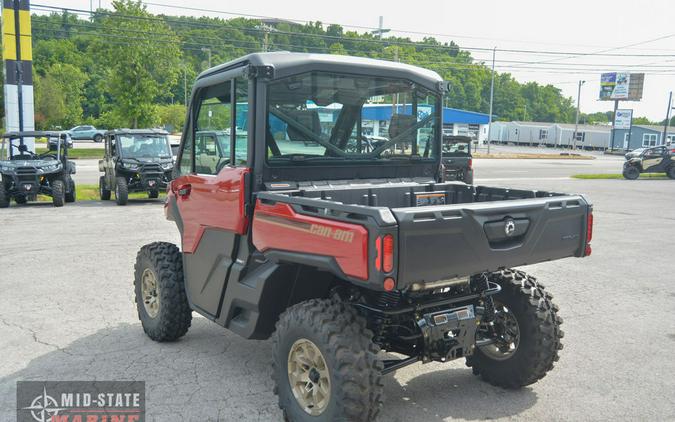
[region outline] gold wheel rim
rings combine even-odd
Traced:
[[[324,412],[329,403],[331,391],[330,376],[326,362],[319,348],[312,341],[305,339],[299,339],[291,347],[288,357],[288,377],[292,392],[301,408],[307,413],[313,416],[317,416]]]
[[[143,272],[141,279],[141,291],[144,307],[146,312],[151,318],[155,318],[159,312],[160,301],[159,296],[159,290],[156,275],[151,269],[147,268]]]

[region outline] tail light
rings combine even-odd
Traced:
[[[468,168],[471,169],[472,169],[472,158],[469,158],[468,163]]]
[[[586,243],[584,252],[584,256],[590,256],[592,252],[591,244],[590,243],[592,239],[593,235],[593,215],[590,211],[587,217],[587,230]]]
[[[376,270],[380,271],[382,266],[381,264],[382,258],[382,239],[381,237],[377,237],[375,245],[376,249],[375,266]]]
[[[391,272],[393,270],[394,256],[394,239],[392,235],[388,234],[383,237],[382,253],[383,257],[383,271],[387,273]]]

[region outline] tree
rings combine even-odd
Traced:
[[[88,79],[87,75],[73,65],[56,63],[46,69],[44,76],[38,78],[35,91],[36,95],[35,101],[36,121],[38,126],[46,129],[57,126],[68,128],[76,125],[81,122],[83,115],[82,103],[83,97],[83,88]]]
[[[97,57],[100,71],[105,74],[105,85],[113,101],[108,112],[131,127],[150,126],[157,118],[156,103],[163,94],[169,91],[177,84],[178,76],[181,71],[181,53],[177,36],[163,20],[153,17],[140,2],[129,0],[113,1],[114,12],[102,18],[99,25],[100,33],[107,37],[98,39],[89,50]],[[129,19],[129,15],[138,19]]]

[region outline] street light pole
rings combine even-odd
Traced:
[[[487,153],[490,154],[491,132],[492,118],[493,110],[494,88],[495,70],[495,66],[496,48],[495,46],[493,50],[492,67],[492,72],[490,94],[489,119],[488,125],[487,144]]]
[[[670,115],[672,103],[673,92],[671,90],[669,97],[666,119],[664,123],[664,129],[663,133],[662,144],[665,145],[667,144],[667,135],[670,117]]]
[[[573,143],[573,149],[576,150],[577,137],[579,120],[580,108],[580,98],[581,88],[585,81],[581,80],[580,80],[578,84],[578,88],[577,107],[576,111],[575,128],[573,138],[574,142]]]

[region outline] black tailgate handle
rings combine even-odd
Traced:
[[[530,226],[530,220],[527,218],[512,218],[508,216],[500,220],[485,222],[483,228],[491,249],[510,249],[516,247],[521,246]]]

